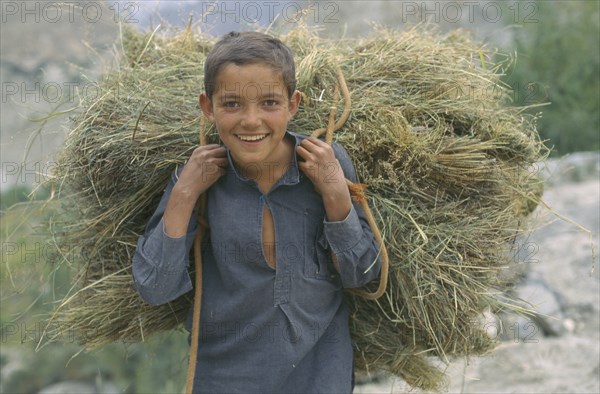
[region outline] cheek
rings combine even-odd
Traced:
[[[227,114],[222,114],[219,116],[215,117],[215,125],[221,130],[225,130],[231,127],[235,122],[235,121],[232,117]]]
[[[218,120],[215,124],[216,130],[221,140],[224,141],[228,138],[230,138],[231,134],[230,129],[231,131],[231,126],[226,122],[222,120]]]
[[[272,122],[277,124],[280,125],[284,125],[288,123],[291,119],[291,114],[287,111],[277,114],[277,116],[273,116],[272,121]]]

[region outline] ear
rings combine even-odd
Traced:
[[[299,108],[299,105],[301,101],[301,94],[297,89],[292,95],[290,98],[289,103],[288,112],[289,110],[289,119],[291,119],[297,112]]]
[[[199,104],[202,111],[205,116],[212,122],[214,122],[214,112],[212,102],[204,92],[202,92],[199,96]]]

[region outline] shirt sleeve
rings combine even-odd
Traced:
[[[352,207],[347,217],[341,221],[332,222],[324,221],[324,234],[327,243],[335,255],[340,269],[340,277],[344,288],[354,288],[362,286],[377,278],[379,275],[381,264],[378,245],[367,221],[366,216],[360,204],[353,203]],[[347,179],[353,182],[357,182],[356,172],[348,155],[343,147],[334,143],[333,145],[334,151]]]
[[[174,172],[170,180],[158,206],[148,223],[144,235],[139,238],[132,262],[132,271],[134,282],[138,292],[144,301],[151,304],[158,305],[167,303],[179,297],[192,289],[192,283],[188,273],[189,259],[189,253],[192,246],[197,228],[194,211],[191,217],[187,234],[181,237],[175,238],[169,237],[164,230],[163,215],[171,192],[177,180],[177,172]]]

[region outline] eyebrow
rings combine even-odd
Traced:
[[[236,93],[226,93],[218,95],[217,95],[220,101],[233,100],[237,100],[241,98],[242,96]],[[278,99],[282,100],[285,98],[283,94],[272,92],[266,93],[268,94],[258,96],[254,99]]]
[[[269,93],[265,95],[264,94],[263,98],[269,98],[284,99],[284,96],[282,94],[276,93]]]
[[[218,95],[219,99],[223,101],[224,100],[239,99],[240,97],[240,95],[236,94],[220,94],[222,95]]]

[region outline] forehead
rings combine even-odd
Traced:
[[[215,93],[233,93],[242,94],[245,90],[253,88],[260,87],[261,92],[265,93],[286,94],[286,89],[282,72],[273,68],[272,66],[262,63],[256,63],[240,65],[229,63],[223,66],[217,74],[216,79]]]

